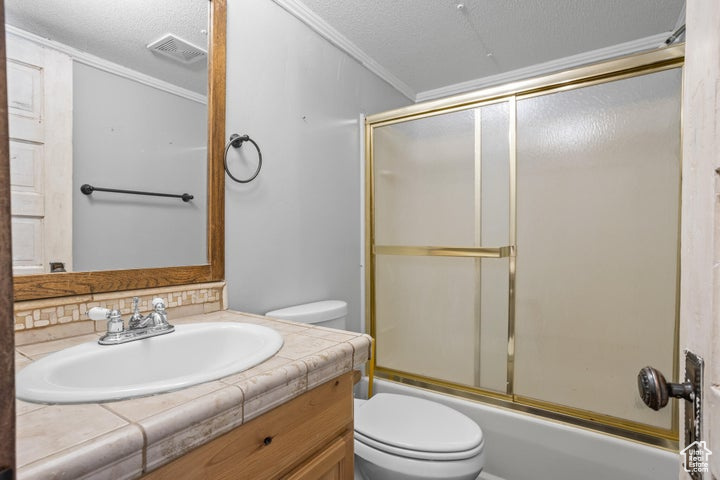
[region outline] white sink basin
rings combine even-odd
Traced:
[[[272,356],[282,347],[283,339],[277,332],[267,327],[242,323],[199,323],[175,326],[175,332],[118,345],[104,346],[96,342],[86,343],[57,352],[37,360],[22,370],[17,376],[16,395],[21,400],[45,403],[76,403],[112,401],[170,391],[213,380],[251,368]]]

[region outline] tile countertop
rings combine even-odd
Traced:
[[[341,374],[364,365],[369,358],[370,337],[366,335],[271,319],[260,316],[230,311],[222,311],[170,320],[174,324],[226,321],[251,323],[270,326],[284,337],[284,345],[276,355],[263,363],[243,372],[174,392],[127,400],[99,404],[47,405],[17,401],[17,463],[19,480],[52,479],[104,479],[111,480],[136,478],[184,454],[194,448]],[[16,347],[16,370],[45,355],[80,343],[97,340],[100,334],[89,334],[76,337]]]

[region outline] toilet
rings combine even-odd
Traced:
[[[378,393],[368,400],[354,399],[354,437],[356,480],[361,476],[361,480],[476,480],[484,465],[484,442],[482,430],[473,420],[453,409],[433,401],[405,395]],[[347,304],[343,301],[327,300],[284,308],[266,313],[267,317],[340,329],[346,329]]]

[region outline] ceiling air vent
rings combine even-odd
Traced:
[[[147,45],[147,48],[152,51],[163,55],[185,64],[189,64],[206,58],[207,54],[204,50],[172,34],[166,34],[165,36]]]

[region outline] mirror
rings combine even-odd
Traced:
[[[225,0],[156,0],[141,2],[115,2],[108,0],[6,0],[5,5],[10,140],[14,283],[16,300],[219,280],[223,278],[222,236],[224,179],[221,158],[224,141]]]

